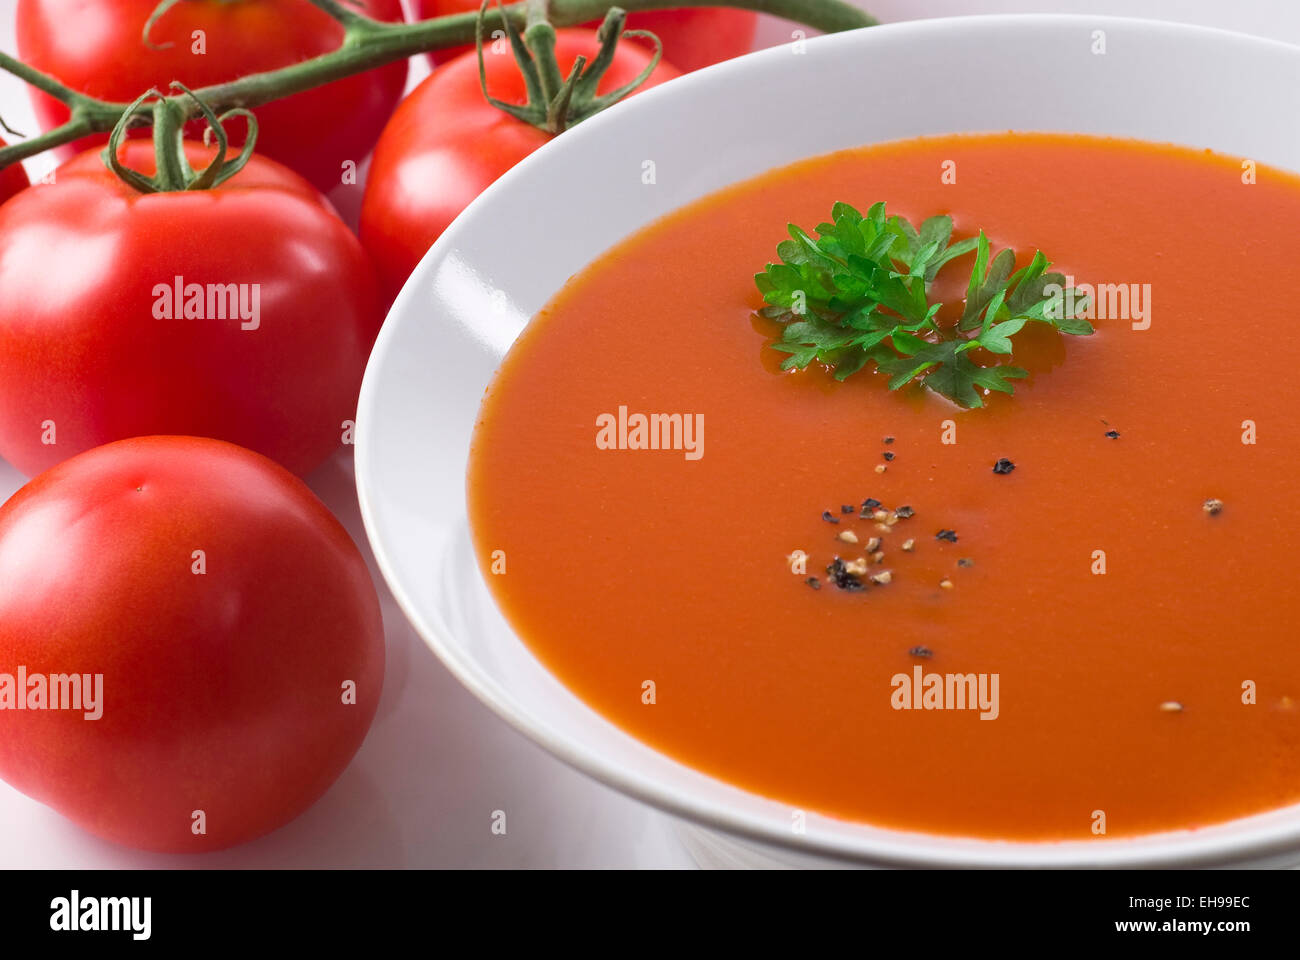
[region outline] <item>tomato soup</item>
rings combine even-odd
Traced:
[[[693,768],[798,809],[910,831],[1020,840],[1095,840],[1206,825],[1300,801],[1300,572],[1296,552],[1300,382],[1296,377],[1300,179],[1203,151],[1088,136],[999,134],[920,139],[821,156],[747,181],[671,214],[623,242],[569,281],[517,340],[484,399],[468,476],[474,542],[495,599],[534,654],[588,705],[634,736]],[[913,221],[949,213],[958,238],[986,231],[996,248],[1042,249],[1061,272],[1098,290],[1094,336],[1063,337],[1045,326],[1017,338],[1014,359],[1030,375],[971,411],[913,385],[893,392],[875,371],[838,382],[818,365],[785,373],[754,281],[792,221],[812,231],[840,200],[862,209],[879,200]],[[943,268],[959,278],[958,308],[972,257]],[[864,572],[854,590],[833,558]]]

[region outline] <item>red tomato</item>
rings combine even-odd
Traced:
[[[29,180],[21,163],[16,163],[10,166],[0,170],[0,203],[24,189],[29,185]],[[0,138],[0,147],[5,146],[5,142]]]
[[[757,12],[715,7],[670,10],[641,12],[628,15],[627,29],[647,30],[657,35],[663,44],[665,59],[685,73],[748,53],[752,50],[758,19]],[[416,12],[421,19],[472,11],[477,12],[480,6],[479,0],[416,0]],[[435,63],[442,63],[473,47],[463,47],[432,52],[431,57]],[[588,25],[593,28],[600,25],[598,21]]]
[[[168,93],[168,83],[179,80],[193,89],[284,66],[336,49],[344,36],[340,24],[305,0],[186,0],[167,10],[149,34],[154,45],[172,44],[164,50],[149,49],[142,41],[142,29],[160,0],[18,0],[17,35],[20,58],[77,90],[102,99],[130,102],[153,86]],[[324,191],[340,185],[344,162],[359,163],[368,154],[405,87],[407,64],[403,61],[353,76],[255,109],[260,122],[257,151],[296,170]],[[41,126],[46,130],[68,119],[67,107],[56,100],[29,87]],[[401,20],[400,0],[363,0],[362,9],[379,19]],[[107,140],[106,134],[81,140],[65,157]],[[147,128],[132,132],[147,137]]]
[[[325,793],[356,753],[373,719],[382,687],[385,655],[380,606],[365,563],[346,531],[302,482],[264,457],[217,440],[153,436],[114,443],[67,461],[26,485],[0,508],[0,778],[105,839],[144,849],[173,852],[209,851],[253,839],[292,820]],[[82,676],[81,709],[49,709],[75,703],[54,695],[56,675]],[[43,709],[15,709],[20,696],[30,708],[36,676],[46,689]],[[207,833],[195,832],[199,810]]]
[[[30,476],[91,447],[127,437],[162,433],[218,437],[264,453],[301,475],[340,446],[344,421],[352,418],[368,352],[380,323],[372,268],[358,241],[311,185],[284,167],[255,156],[240,173],[215,190],[141,195],[118,180],[92,151],[55,170],[55,184],[33,186],[0,207],[0,455]],[[146,173],[154,171],[152,144],[133,140],[121,150],[126,163]],[[190,160],[198,167],[210,154],[191,143]]]
[[[474,198],[510,168],[552,138],[550,134],[508,115],[485,101],[480,85],[477,53],[471,52],[440,67],[402,102],[378,142],[364,193],[359,233],[379,272],[382,290],[391,300],[437,237]],[[489,93],[501,100],[522,105],[527,102],[523,77],[509,53],[485,55]],[[650,62],[650,54],[638,47],[622,45],[599,86],[601,94],[632,81]],[[599,48],[594,30],[557,30],[556,58],[565,77],[579,54],[594,58]],[[676,69],[661,62],[641,90],[680,75]]]

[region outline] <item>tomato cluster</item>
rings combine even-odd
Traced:
[[[399,61],[266,102],[249,116],[176,114],[174,139],[154,111],[155,134],[127,122],[66,147],[64,164],[32,186],[19,164],[0,171],[0,456],[34,479],[0,508],[0,777],[103,837],[153,851],[206,851],[252,839],[289,821],[317,799],[349,764],[375,715],[384,675],[384,642],[377,595],[361,553],[300,478],[349,444],[358,390],[384,312],[429,247],[469,203],[508,169],[567,128],[618,97],[750,49],[757,15],[740,10],[696,9],[636,15],[627,26],[661,35],[665,60],[642,38],[618,40],[617,28],[558,30],[553,63],[565,77],[580,56],[607,69],[543,124],[508,43],[484,52],[487,95],[480,86],[478,51],[443,51],[434,73],[402,101],[408,63]],[[337,48],[346,36],[340,22],[306,0],[18,0],[19,56],[73,92],[113,103],[158,103],[162,93],[202,89],[300,64]],[[351,187],[374,149],[356,234],[320,191]],[[64,101],[33,88],[34,108],[46,131],[69,120]],[[400,0],[348,0],[349,7],[381,20],[402,20]],[[476,10],[479,0],[417,0],[422,17]]]

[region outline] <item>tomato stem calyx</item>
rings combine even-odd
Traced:
[[[509,103],[492,96],[488,91],[484,53],[484,31],[489,0],[482,0],[477,20],[476,43],[481,87],[488,102],[509,115],[552,134],[557,134],[624,99],[645,83],[661,61],[663,48],[659,38],[647,31],[624,30],[627,12],[616,6],[608,11],[598,31],[600,50],[593,61],[581,56],[576,58],[567,77],[563,75],[555,55],[557,34],[546,17],[546,0],[529,0],[523,32],[504,14],[502,20],[513,54],[524,79],[528,102],[524,105]],[[614,61],[619,42],[626,37],[645,37],[654,43],[655,51],[650,61],[638,76],[629,83],[602,96],[597,95],[598,84]]]
[[[156,89],[145,91],[122,115],[112,132],[108,144],[102,153],[105,164],[123,181],[141,193],[175,192],[215,188],[237,174],[247,163],[254,151],[258,132],[257,120],[251,111],[241,108],[232,109],[218,116],[207,104],[180,82],[172,82],[171,89],[181,91],[181,97],[167,96]],[[125,165],[118,154],[129,128],[141,117],[152,117],[156,172],[151,178]],[[217,143],[217,151],[211,162],[200,171],[195,171],[185,152],[185,126],[192,107],[208,122],[203,137],[204,145],[210,145],[214,136]],[[229,141],[224,122],[235,117],[244,117],[248,127],[245,143],[237,157],[228,160]],[[150,113],[136,113],[150,98],[157,98]]]

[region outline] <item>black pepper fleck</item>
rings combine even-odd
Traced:
[[[883,438],[884,444],[888,445],[893,443],[895,439],[893,436],[887,436]]]
[[[826,571],[832,583],[840,589],[851,592],[864,590],[865,586],[862,580],[856,575],[849,572],[842,560],[838,556],[833,559],[832,563],[827,566]]]
[[[942,529],[936,533],[935,537],[937,540],[955,543],[958,541],[958,536],[955,530],[947,529]]]
[[[958,567],[969,568],[974,566],[974,561],[970,558],[961,558],[957,561]]]
[[[1000,458],[993,467],[993,473],[1000,475],[1005,475],[1011,473],[1015,468],[1015,463],[1006,458]]]
[[[868,498],[862,502],[862,509],[869,511],[872,511],[882,506],[882,502],[874,498]]]
[[[1108,431],[1104,435],[1105,437],[1111,439],[1118,439],[1120,435],[1119,431],[1113,429]]]
[[[808,586],[815,590],[821,590],[821,584],[819,580],[816,576],[810,576],[805,581]]]
[[[846,514],[850,514],[854,512],[855,508],[851,505],[841,505],[841,513]]]
[[[900,506],[894,511],[895,515],[901,519],[906,519],[912,517],[915,511],[911,506],[907,505]]]
[[[837,524],[840,522],[838,518],[833,515],[830,510],[825,510],[822,515],[823,520],[830,523]]]
[[[884,460],[888,462],[893,461],[895,457],[895,454],[889,451],[885,451],[882,455]]]
[[[916,646],[908,650],[909,655],[921,658],[929,658],[933,656],[933,652],[930,648],[923,646]]]

